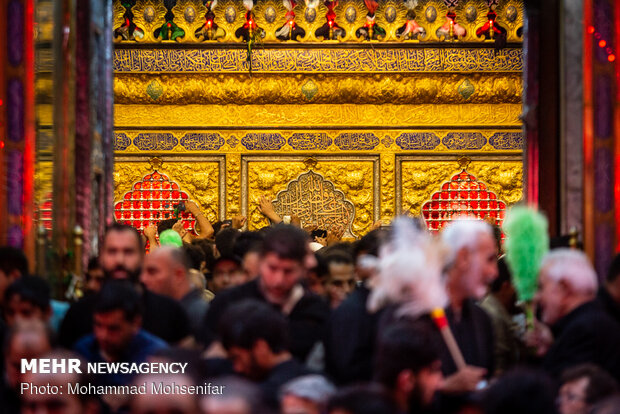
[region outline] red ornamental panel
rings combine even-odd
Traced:
[[[452,220],[465,217],[475,217],[501,226],[506,210],[506,203],[499,200],[496,194],[488,190],[487,185],[482,182],[478,181],[476,177],[464,170],[453,176],[451,180],[442,184],[441,190],[432,194],[431,199],[422,206],[422,213],[429,231],[439,231],[444,225]]]
[[[143,177],[141,181],[135,183],[132,190],[124,194],[121,201],[116,202],[114,208],[115,218],[117,222],[130,225],[142,232],[150,223],[156,225],[162,220],[175,218],[175,208],[182,202],[187,202],[189,198],[188,194],[181,190],[179,185],[164,174],[155,171]],[[183,211],[178,214],[185,229],[196,236],[195,225],[195,217],[187,211]]]
[[[50,192],[45,195],[45,196],[41,202],[38,209],[39,219],[39,225],[44,227],[47,231],[52,230],[52,206],[53,208],[52,193]]]

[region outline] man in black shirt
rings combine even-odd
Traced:
[[[607,275],[607,278],[605,284],[601,285],[598,291],[597,300],[602,307],[616,322],[620,323],[620,253],[613,260]]]
[[[182,307],[175,300],[147,291],[138,281],[144,258],[144,251],[141,238],[136,229],[130,226],[115,223],[107,229],[99,256],[101,266],[104,272],[105,280],[116,279],[126,279],[132,281],[140,293],[144,308],[143,329],[156,336],[172,344],[178,344],[190,336],[190,328],[189,321]],[[89,294],[71,306],[62,322],[59,335],[60,343],[70,349],[78,339],[92,332],[95,297]]]
[[[497,249],[492,229],[487,223],[477,220],[462,220],[453,222],[443,230],[441,236],[444,243],[450,250],[447,256],[446,277],[446,288],[449,303],[445,311],[452,332],[467,364],[465,368],[458,370],[447,348],[443,347],[441,361],[446,380],[444,386],[444,393],[462,393],[474,391],[482,379],[493,376],[494,364],[494,339],[491,321],[487,314],[475,301],[482,299],[487,292],[489,284],[498,276],[497,259]]]
[[[326,369],[332,380],[341,385],[371,380],[373,368],[373,357],[376,340],[376,332],[378,327],[379,313],[370,313],[366,306],[370,293],[369,283],[376,270],[380,244],[387,234],[381,230],[373,230],[356,242],[354,249],[354,255],[356,262],[356,274],[360,282],[339,307],[333,310],[327,323],[325,344],[326,356],[325,354]]]
[[[542,323],[550,327],[551,332],[541,324],[537,325],[537,329],[530,338],[530,344],[537,346],[539,355],[544,355],[543,368],[553,376],[558,379],[564,369],[583,363],[594,363],[605,369],[616,379],[620,379],[620,325],[608,315],[594,299],[597,288],[597,276],[586,255],[580,251],[568,249],[557,249],[547,255],[541,266],[539,283],[540,289],[536,297],[537,303],[541,311]]]
[[[220,317],[228,306],[244,299],[254,299],[267,303],[287,318],[291,353],[301,361],[305,361],[313,347],[322,339],[324,326],[329,314],[329,308],[321,298],[304,290],[300,283],[306,272],[306,261],[308,256],[312,254],[309,249],[307,236],[301,229],[288,225],[278,225],[267,232],[261,252],[258,277],[248,283],[220,292],[210,304],[207,314],[203,342],[208,346],[214,341]]]
[[[233,366],[234,371],[250,380],[257,382],[262,390],[265,403],[273,407],[278,407],[278,392],[281,386],[292,379],[310,373],[290,353],[287,346],[288,342],[287,323],[283,315],[264,302],[248,299],[234,304],[226,309],[221,318],[218,331],[223,345]]]

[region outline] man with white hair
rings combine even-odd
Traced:
[[[550,332],[543,326],[537,326],[531,343],[537,346],[539,355],[544,355],[543,368],[557,378],[564,369],[580,364],[590,362],[598,365],[609,371],[616,379],[620,378],[620,326],[594,301],[597,290],[597,276],[586,255],[580,251],[568,249],[556,249],[548,254],[542,262],[539,278],[539,290],[535,298],[540,311],[542,322],[551,328]]]
[[[455,363],[445,347],[441,355],[442,369],[446,378],[444,385],[444,392],[451,393],[473,392],[483,379],[492,376],[494,368],[494,341],[493,330],[490,318],[476,302],[484,297],[487,292],[489,284],[497,277],[497,247],[491,226],[484,221],[472,220],[456,220],[446,226],[441,234],[442,241],[449,250],[444,271],[449,302],[446,311],[447,319],[467,364],[466,368],[457,371]]]

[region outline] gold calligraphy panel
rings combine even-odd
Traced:
[[[164,157],[164,163],[157,171],[168,176],[170,180],[178,183],[182,191],[186,192],[191,200],[195,201],[208,219],[212,222],[219,220],[222,215],[223,201],[220,196],[221,180],[220,172],[221,168],[220,162],[203,162],[196,160],[180,160],[167,162]],[[114,178],[114,201],[119,201],[126,192],[131,191],[135,182],[139,181],[146,175],[154,171],[147,158],[133,161],[128,158],[115,159]]]
[[[315,226],[320,229],[334,229],[342,228],[344,232],[342,237],[349,238],[355,237],[350,228],[355,215],[354,205],[346,199],[343,192],[334,188],[334,184],[321,175],[310,170],[288,183],[286,189],[279,192],[273,202],[274,209],[280,217],[289,216],[298,216],[303,226]]]
[[[397,161],[397,175],[395,179],[399,180],[397,194],[397,201],[400,212],[404,213],[408,212],[419,216],[423,204],[430,199],[433,192],[440,190],[440,185],[462,170],[456,159],[450,160],[420,160],[404,157]],[[490,158],[475,158],[467,167],[467,171],[479,180],[488,184],[489,190],[495,192],[500,200],[504,201],[509,205],[516,203],[522,199],[523,164],[519,157]]]
[[[276,157],[264,158],[247,156],[242,160],[242,212],[248,216],[248,225],[250,230],[255,230],[268,225],[268,221],[259,210],[259,198],[263,195],[272,200],[276,199],[276,195],[302,174],[307,173],[311,170],[319,174],[334,185],[334,190],[341,191],[346,199],[352,203],[355,209],[355,217],[352,224],[352,233],[359,235],[365,234],[379,215],[379,204],[380,200],[378,190],[379,183],[378,164],[378,157],[316,157],[317,163],[310,166],[301,157]],[[311,200],[317,205],[322,204],[317,195],[317,200]]]

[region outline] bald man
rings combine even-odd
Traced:
[[[155,293],[169,297],[179,302],[189,317],[192,331],[195,337],[203,325],[203,320],[208,308],[208,302],[204,299],[203,291],[192,284],[189,271],[190,265],[188,257],[182,249],[168,246],[164,246],[157,249],[146,256],[140,280],[146,288]]]

